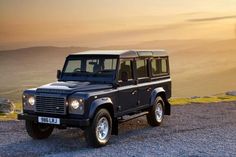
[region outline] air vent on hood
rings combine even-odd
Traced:
[[[62,94],[67,94],[71,92],[70,90],[66,90],[52,89],[46,89],[40,88],[36,90],[36,92],[43,93],[49,93]]]

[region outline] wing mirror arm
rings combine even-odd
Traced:
[[[61,74],[62,74],[61,70],[57,70],[57,79],[59,80],[61,78]]]

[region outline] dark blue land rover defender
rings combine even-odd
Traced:
[[[168,55],[164,50],[102,50],[98,51],[88,51],[71,54],[67,57],[62,71],[58,70],[57,75],[58,81],[36,88],[23,91],[23,113],[18,115],[18,119],[26,121],[26,129],[29,135],[35,139],[43,139],[49,137],[54,128],[78,127],[84,130],[86,139],[89,145],[96,147],[103,146],[107,144],[112,134],[118,135],[118,124],[125,121],[144,115],[146,115],[148,123],[152,126],[159,126],[162,122],[165,115],[170,115],[171,107],[168,100],[171,96],[171,84]]]

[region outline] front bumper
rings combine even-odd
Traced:
[[[60,118],[60,125],[58,126],[74,127],[82,127],[89,126],[90,122],[89,119],[80,119],[64,118]],[[22,114],[18,114],[17,117],[18,120],[27,120],[31,121],[38,122],[38,117],[37,115],[33,115],[25,113],[20,113]]]

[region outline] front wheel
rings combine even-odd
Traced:
[[[150,109],[148,114],[147,115],[147,120],[149,124],[149,125],[153,126],[157,126],[161,125],[162,122],[164,117],[164,103],[163,99],[159,96],[155,99],[155,101],[153,105]]]
[[[34,123],[36,122],[26,120],[25,125],[26,125],[26,129],[29,136],[30,136],[34,139],[44,139],[49,137],[53,131],[54,127],[46,124]]]
[[[105,109],[100,109],[96,114],[93,119],[91,124],[85,131],[85,137],[87,142],[90,146],[97,147],[105,146],[108,142],[110,138],[111,134],[112,126],[112,119],[109,112]]]

